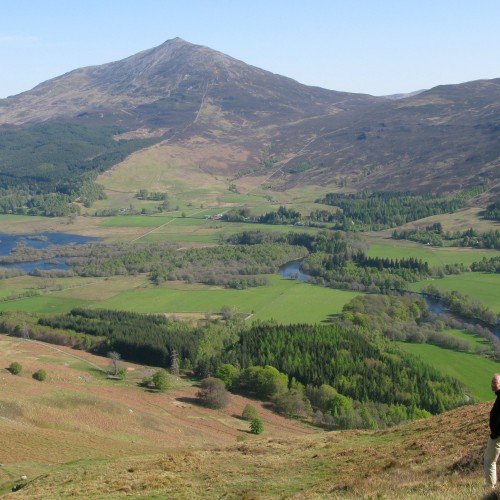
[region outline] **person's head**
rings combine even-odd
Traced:
[[[500,374],[495,374],[492,379],[491,382],[491,390],[495,392],[500,390]]]

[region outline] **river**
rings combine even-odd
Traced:
[[[456,315],[447,310],[443,303],[436,298],[415,292],[404,292],[424,298],[430,312],[440,315],[449,315],[464,323],[475,325],[477,324],[490,329],[496,336],[500,338],[500,326],[493,327],[490,325],[486,325],[481,321],[469,318],[463,318]],[[289,279],[296,279],[300,281],[306,282],[310,281],[311,277],[300,270],[303,258],[287,263],[279,268],[278,273],[282,276]]]
[[[289,279],[296,279],[300,281],[307,282],[309,281],[311,277],[300,270],[300,267],[302,263],[303,259],[292,261],[284,265],[279,268],[278,273],[282,276]]]
[[[14,234],[0,233],[0,256],[7,256],[12,255],[12,251],[20,242],[27,247],[39,249],[47,248],[52,245],[79,245],[87,243],[100,241],[100,238],[81,236],[82,235],[48,232],[33,234]],[[25,273],[30,273],[35,269],[47,270],[58,269],[68,269],[69,267],[64,259],[56,259],[52,258],[50,259],[8,264],[0,264],[0,267],[22,269]]]

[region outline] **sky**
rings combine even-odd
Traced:
[[[0,0],[0,99],[29,90],[38,84],[77,68],[119,60],[177,37],[192,43],[206,46],[263,69],[295,79],[302,83],[335,90],[380,95],[390,95],[480,79],[500,78],[500,0],[166,0]]]

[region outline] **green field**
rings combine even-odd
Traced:
[[[317,229],[301,226],[279,225],[270,225],[251,223],[236,223],[205,219],[204,215],[212,215],[219,212],[207,209],[193,212],[185,217],[177,216],[118,216],[101,219],[99,223],[100,228],[120,231],[130,229],[144,230],[141,235],[134,231],[134,237],[130,237],[130,242],[139,240],[143,242],[164,241],[176,242],[181,244],[192,243],[217,243],[220,237],[224,237],[244,231],[278,232],[282,233],[295,232],[317,232]]]
[[[463,383],[474,397],[482,401],[488,401],[494,398],[490,388],[490,382],[492,375],[498,372],[500,368],[500,364],[492,360],[476,354],[460,352],[455,351],[428,344],[417,344],[402,342],[396,343],[405,351],[416,355],[442,372],[448,375],[455,377]]]
[[[447,264],[455,264],[462,263],[469,266],[472,262],[479,261],[484,257],[498,256],[500,253],[494,250],[488,250],[464,248],[437,247],[423,246],[417,243],[399,240],[385,239],[387,240],[379,240],[377,243],[371,244],[367,252],[368,256],[397,259],[413,257],[428,262],[430,267],[436,267],[443,266]]]
[[[62,297],[58,297],[51,295],[46,295],[42,296],[30,297],[13,301],[1,302],[0,305],[0,311],[20,311],[40,313],[62,313],[70,311],[73,307],[85,307],[91,304],[90,302],[81,300]]]
[[[455,290],[479,300],[490,309],[498,314],[500,311],[500,302],[498,299],[500,292],[500,274],[467,272],[462,274],[446,276],[443,278],[426,280],[412,285],[413,291],[419,291],[427,284],[431,284],[439,288],[450,290]]]
[[[462,330],[455,329],[451,329],[444,332],[449,335],[459,339],[467,341],[471,346],[472,350],[477,347],[482,348],[492,348],[488,341],[479,335],[470,333]]]
[[[229,306],[253,320],[267,320],[272,319],[284,323],[316,323],[329,320],[330,315],[339,313],[344,305],[355,296],[358,292],[336,290],[287,279],[271,274],[268,286],[238,290],[207,286],[198,284],[190,285],[179,282],[171,282],[164,286],[157,287],[150,285],[145,277],[116,277],[108,279],[97,279],[85,285],[43,295],[10,301],[0,302],[0,311],[13,310],[42,313],[55,313],[66,312],[75,307],[96,307],[148,313],[218,313],[223,306]]]

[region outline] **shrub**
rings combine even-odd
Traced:
[[[250,428],[251,433],[256,434],[261,434],[264,430],[262,422],[259,418],[256,418],[251,421]]]
[[[209,377],[202,380],[200,392],[199,390],[196,396],[200,399],[201,403],[210,408],[219,409],[226,407],[229,402],[229,393],[226,389],[223,381],[217,378]]]
[[[272,398],[288,390],[288,377],[285,373],[280,373],[277,369],[271,366],[259,367],[261,366],[250,366],[242,371],[239,381],[243,388],[256,393],[259,397],[266,398]]]
[[[171,385],[170,379],[168,373],[162,369],[155,372],[152,377],[151,380],[154,386],[158,391],[163,392],[169,389]]]
[[[248,421],[251,421],[255,419],[259,416],[256,408],[250,404],[247,404],[244,409],[242,413],[242,418]]]
[[[277,412],[289,417],[306,417],[312,413],[310,403],[299,390],[290,390],[275,397],[275,407]]]
[[[34,373],[32,377],[36,380],[41,381],[45,381],[47,377],[47,372],[43,369],[39,369]]]
[[[16,362],[12,362],[9,367],[8,369],[13,375],[17,375],[21,373],[22,371],[22,366],[20,363]]]
[[[216,377],[222,379],[227,389],[230,390],[234,387],[236,381],[239,375],[239,370],[231,364],[220,364],[215,373]]]

